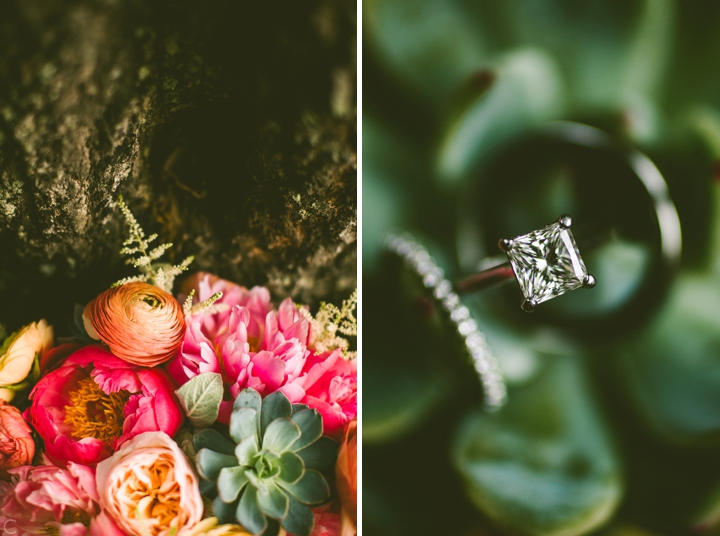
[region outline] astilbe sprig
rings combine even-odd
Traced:
[[[322,302],[318,311],[314,317],[305,307],[298,307],[299,311],[311,324],[311,337],[309,346],[319,353],[340,349],[347,360],[355,357],[355,352],[349,352],[350,345],[348,340],[340,335],[348,337],[357,336],[357,320],[354,314],[357,304],[357,289],[349,298],[343,301],[342,306],[339,308],[333,304]]]
[[[120,195],[118,199],[118,205],[126,220],[129,230],[130,236],[123,244],[120,254],[131,256],[125,261],[141,271],[140,275],[127,277],[111,285],[117,287],[133,281],[148,282],[167,292],[172,292],[172,288],[175,278],[187,269],[194,259],[191,255],[177,265],[153,263],[161,258],[168,249],[172,247],[172,243],[165,243],[150,249],[150,244],[158,238],[157,233],[146,237],[145,233]]]

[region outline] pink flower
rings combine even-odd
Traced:
[[[16,467],[32,463],[35,452],[35,443],[32,436],[32,430],[17,408],[8,404],[0,398],[0,477],[7,478],[7,470]]]
[[[184,414],[174,394],[176,386],[164,370],[137,366],[116,357],[100,346],[87,346],[73,353],[60,367],[44,376],[30,393],[32,403],[25,415],[43,439],[48,457],[57,462],[71,461],[88,465],[93,465],[109,456],[126,441],[144,432],[159,430],[173,436],[184,421]]]
[[[99,500],[96,488],[94,469],[70,462],[66,469],[52,465],[24,466],[8,471],[12,476],[12,482],[0,482],[0,525],[9,533],[13,533],[11,529],[16,529],[18,533],[45,534],[54,530],[65,536],[78,536],[87,534],[87,525],[100,511],[98,504]]]
[[[301,402],[319,411],[322,416],[325,435],[334,435],[342,433],[347,423],[356,418],[357,414],[357,360],[347,360],[340,357],[334,360],[334,364],[315,380],[308,378],[304,381],[305,395]],[[322,355],[312,355],[307,361],[308,374],[322,363]]]

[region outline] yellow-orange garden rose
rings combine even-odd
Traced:
[[[17,384],[25,380],[32,368],[36,355],[43,356],[53,347],[53,329],[44,319],[36,323],[34,322],[24,327],[7,341],[8,345],[4,350],[0,350],[0,399],[10,402],[14,397],[16,391],[3,387]]]
[[[211,517],[203,520],[192,528],[187,531],[183,532],[181,536],[252,536],[252,533],[247,531],[239,525],[231,524],[218,525],[218,518],[214,517]]]
[[[31,428],[18,409],[0,400],[0,477],[8,477],[7,470],[17,467],[31,464],[35,453],[35,443],[32,436]]]
[[[83,320],[89,335],[104,342],[117,357],[137,365],[152,367],[167,361],[176,355],[182,343],[185,330],[185,321],[182,308],[175,298],[158,287],[143,282],[132,282],[105,291],[86,306],[83,315]]]
[[[119,528],[129,534],[148,536],[161,536],[182,535],[201,521],[203,510],[203,503],[200,495],[198,479],[190,461],[171,438],[163,432],[147,432],[137,436],[124,444],[115,454],[97,465],[96,479],[101,507],[115,522]]]
[[[342,505],[341,533],[343,536],[355,534],[357,522],[357,420],[350,421],[339,451],[336,466],[336,480],[338,491]]]

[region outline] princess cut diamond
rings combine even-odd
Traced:
[[[569,216],[564,216],[557,222],[536,231],[508,240],[501,241],[501,247],[506,253],[525,299],[523,309],[532,310],[536,305],[583,286],[589,287],[594,285],[594,279],[587,271],[569,227],[571,222]]]

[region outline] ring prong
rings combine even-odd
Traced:
[[[498,242],[498,246],[501,250],[505,252],[509,252],[513,247],[515,242],[511,239],[507,238],[503,238]]]
[[[529,313],[534,311],[535,307],[537,306],[537,302],[534,300],[527,300],[527,299],[522,302],[521,307],[524,311]]]
[[[596,285],[596,281],[595,277],[590,274],[587,274],[584,278],[582,284],[583,288],[592,288]]]
[[[563,228],[568,229],[571,227],[572,223],[572,219],[569,214],[564,214],[558,218],[558,222]]]

